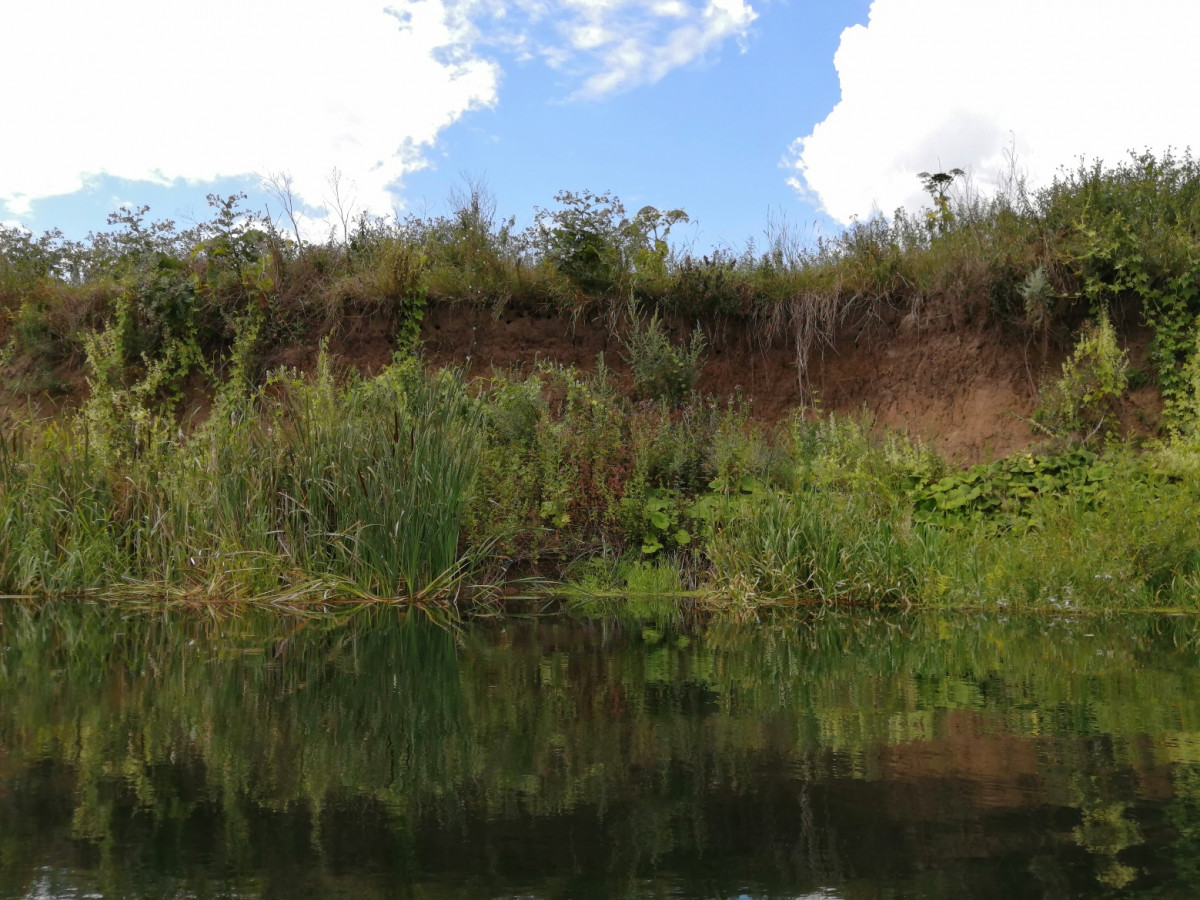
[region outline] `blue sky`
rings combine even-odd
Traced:
[[[1200,4],[1187,0],[524,0],[348,0],[213,0],[199,8],[150,0],[64,1],[54,4],[4,4],[0,11],[0,54],[21,78],[0,97],[0,116],[10,137],[0,145],[0,222],[83,237],[120,204],[150,205],[153,218],[206,219],[205,194],[247,191],[251,208],[263,207],[262,176],[290,174],[311,235],[329,228],[330,171],[340,169],[344,194],[373,213],[440,213],[464,177],[485,181],[496,197],[498,213],[524,224],[560,190],[614,191],[632,212],[644,205],[686,209],[695,223],[677,235],[698,252],[760,240],[771,219],[803,236],[836,232],[846,222],[922,202],[916,172],[962,167],[978,190],[993,190],[1011,168],[1037,185],[1082,157],[1114,160],[1130,149],[1186,148],[1198,133],[1199,106],[1178,100],[1200,81],[1200,58],[1189,45],[1200,28]]]
[[[406,193],[417,204],[422,197],[437,212],[448,190],[462,174],[485,175],[503,212],[526,218],[535,205],[548,207],[559,190],[613,190],[632,213],[644,205],[685,209],[697,222],[686,234],[701,246],[744,244],[749,237],[760,241],[769,216],[784,215],[797,226],[828,220],[786,184],[786,150],[798,134],[826,116],[838,101],[839,89],[833,58],[842,29],[866,19],[868,0],[848,2],[755,4],[758,15],[742,42],[731,41],[693,63],[668,73],[658,83],[595,99],[568,100],[574,86],[569,76],[549,73],[535,61],[506,66],[495,108],[468,115],[447,131],[429,157],[433,167],[409,177]]]

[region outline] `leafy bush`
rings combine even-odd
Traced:
[[[650,285],[667,279],[670,253],[667,237],[674,224],[689,221],[686,213],[679,209],[663,212],[652,206],[645,206],[632,218],[627,217],[623,203],[610,192],[600,193],[562,191],[554,197],[560,207],[555,210],[538,210],[528,241],[544,259],[578,289],[593,295],[614,297],[636,284],[645,293]]]
[[[1113,479],[1134,477],[1128,470],[1118,470],[1086,448],[1078,447],[1064,454],[1050,455],[1019,453],[992,463],[979,465],[935,479],[926,477],[919,480],[910,491],[914,521],[946,528],[981,528],[993,532],[1011,528],[1021,520],[1029,522],[1039,508],[1035,502],[1040,498],[1069,497],[1089,508],[1107,497],[1107,487]]]
[[[973,578],[956,583],[953,594],[1003,605],[1053,606],[1062,609],[1091,609],[1172,606],[1195,609],[1195,585],[1200,582],[1200,543],[1195,526],[1199,498],[1192,486],[1159,478],[1113,479],[1099,503],[1072,497],[1038,500],[1031,518],[1039,526],[1013,530],[1006,538],[986,544],[973,537],[973,553],[981,563]]]
[[[625,351],[624,359],[632,372],[636,394],[644,399],[665,401],[673,405],[680,405],[696,387],[704,362],[705,337],[700,329],[693,330],[686,346],[674,343],[656,310],[646,321],[632,304],[629,310],[629,332],[621,341]]]
[[[494,537],[501,557],[536,561],[546,554],[573,555],[593,547],[621,547],[625,541],[619,514],[633,460],[624,428],[625,417],[603,366],[589,378],[572,369],[543,363],[525,380],[513,375],[494,377],[486,388],[489,428],[480,472],[480,493],[471,514],[471,540],[478,541]]]
[[[627,260],[623,252],[624,230],[628,225],[623,204],[610,193],[596,194],[589,191],[578,193],[563,191],[554,197],[561,207],[555,211],[538,210],[535,226],[535,241],[547,260],[574,285],[587,292],[599,294],[615,292],[627,270]]]
[[[1063,364],[1061,377],[1045,392],[1038,414],[1039,420],[1061,433],[1080,433],[1085,441],[1095,434],[1114,425],[1119,401],[1128,386],[1128,356],[1118,343],[1115,331],[1106,313],[1102,309],[1097,323],[1085,323],[1077,345],[1070,358]]]

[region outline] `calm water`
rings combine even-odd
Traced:
[[[8,608],[0,612],[0,897],[540,897],[1194,897],[1200,893],[1200,628],[1189,618],[1082,620],[972,616],[825,619],[779,627],[646,628],[559,620],[472,626],[458,637],[390,611],[335,625],[260,617],[122,616],[91,607]]]

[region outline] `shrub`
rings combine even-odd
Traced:
[[[740,278],[736,268],[736,259],[717,250],[712,256],[704,256],[699,260],[686,256],[676,267],[668,284],[663,304],[673,311],[693,319],[700,316],[744,316],[751,311],[753,295],[744,278]]]
[[[694,329],[686,346],[672,342],[656,310],[646,321],[632,304],[628,310],[629,332],[621,341],[625,351],[624,358],[631,370],[637,395],[644,399],[665,401],[676,406],[682,403],[695,388],[704,364],[705,337],[701,329]]]
[[[509,558],[537,560],[544,554],[574,555],[595,548],[622,546],[624,542],[620,511],[632,467],[632,455],[625,428],[626,417],[603,367],[588,378],[571,369],[544,363],[523,381],[511,375],[492,378],[484,394],[489,426],[481,468],[481,488],[471,514],[470,540],[496,539],[498,553]]]
[[[627,262],[622,251],[622,229],[627,224],[624,205],[612,193],[595,194],[587,190],[578,194],[565,190],[554,197],[561,207],[555,211],[538,210],[533,238],[547,260],[577,287],[587,292],[601,295],[616,291],[627,270]]]
[[[1063,365],[1061,376],[1044,394],[1038,418],[1060,433],[1079,433],[1085,442],[1097,433],[1113,426],[1119,401],[1128,384],[1128,362],[1126,352],[1119,347],[1115,331],[1106,313],[1102,310],[1096,323],[1086,323],[1073,353]]]

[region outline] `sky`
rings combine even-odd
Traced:
[[[188,225],[208,218],[206,194],[248,193],[247,207],[281,215],[268,184],[289,182],[305,237],[322,236],[337,220],[336,210],[400,216],[444,214],[451,194],[481,183],[494,195],[498,214],[525,225],[561,191],[612,191],[632,214],[645,205],[686,210],[692,221],[674,237],[696,253],[763,242],[766,230],[785,228],[802,241],[836,233],[853,220],[924,205],[918,173],[963,168],[974,188],[986,193],[1016,173],[1035,188],[1082,159],[1118,162],[1132,150],[1183,151],[1200,135],[1200,107],[1189,96],[1200,82],[1200,58],[1191,45],[1200,28],[1200,4],[1192,0],[425,0],[214,0],[200,6],[150,0],[47,0],[0,4],[0,54],[7,78],[0,100],[0,223],[82,238],[121,205],[150,206],[150,215]]]

